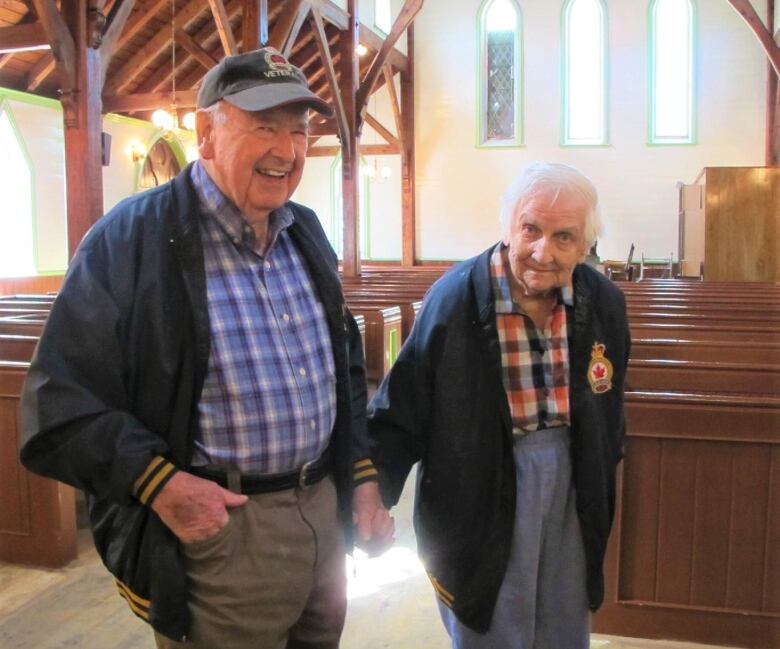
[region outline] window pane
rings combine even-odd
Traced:
[[[375,0],[375,25],[387,35],[391,30],[392,24],[390,0]]]
[[[602,8],[599,0],[576,0],[571,4],[567,17],[567,47],[566,76],[567,89],[566,142],[589,144],[605,142],[604,123],[604,41]]]
[[[487,68],[486,109],[487,125],[486,140],[502,140],[515,138],[515,55],[517,20],[515,9],[508,0],[495,0],[489,7],[486,16]]]
[[[660,139],[687,140],[691,138],[691,99],[692,71],[691,14],[688,0],[658,0],[655,9],[655,26],[654,61],[655,77],[654,100],[654,136]]]
[[[3,197],[3,209],[0,213],[0,276],[17,276],[32,275],[36,273],[33,250],[32,195],[32,179],[29,164],[6,111],[1,111],[0,116],[0,151],[4,151],[0,158],[0,193]]]

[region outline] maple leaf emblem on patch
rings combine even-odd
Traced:
[[[605,376],[606,372],[606,370],[604,366],[600,364],[595,366],[594,365],[593,371],[594,377],[597,379],[601,379]]]
[[[613,369],[612,364],[606,356],[606,347],[603,343],[595,342],[592,347],[591,360],[588,369],[588,378],[591,388],[594,393],[599,394],[609,391],[612,387],[612,381]]]

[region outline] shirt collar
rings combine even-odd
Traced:
[[[191,179],[196,191],[201,209],[205,216],[213,218],[231,241],[237,246],[241,244],[252,250],[256,250],[255,232],[232,201],[226,197],[213,180],[200,162],[196,161],[191,168]],[[292,210],[285,205],[269,213],[269,226],[270,241],[266,253],[271,249],[281,232],[293,223],[294,217]]]
[[[504,250],[508,247],[503,241],[499,241],[492,250],[490,267],[496,314],[523,313],[522,309],[512,300],[511,291],[507,275],[510,271]],[[562,304],[572,308],[574,304],[573,295],[573,287],[569,285],[556,289],[556,307]]]

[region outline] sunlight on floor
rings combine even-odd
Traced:
[[[386,585],[404,581],[413,577],[426,574],[416,552],[408,548],[396,546],[390,549],[380,557],[370,558],[360,550],[356,549],[353,556],[347,555],[348,599],[354,599],[379,592],[380,588]]]

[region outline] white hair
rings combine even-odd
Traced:
[[[577,169],[566,164],[534,162],[526,166],[508,187],[501,200],[500,221],[504,235],[508,234],[512,220],[517,211],[518,207],[539,193],[549,191],[554,193],[552,204],[562,195],[581,199],[585,208],[584,234],[586,249],[591,248],[602,231],[603,227],[599,208],[597,190],[591,181]]]
[[[198,109],[209,114],[211,117],[213,123],[225,123],[227,119],[227,116],[222,107],[222,99],[207,107]]]

